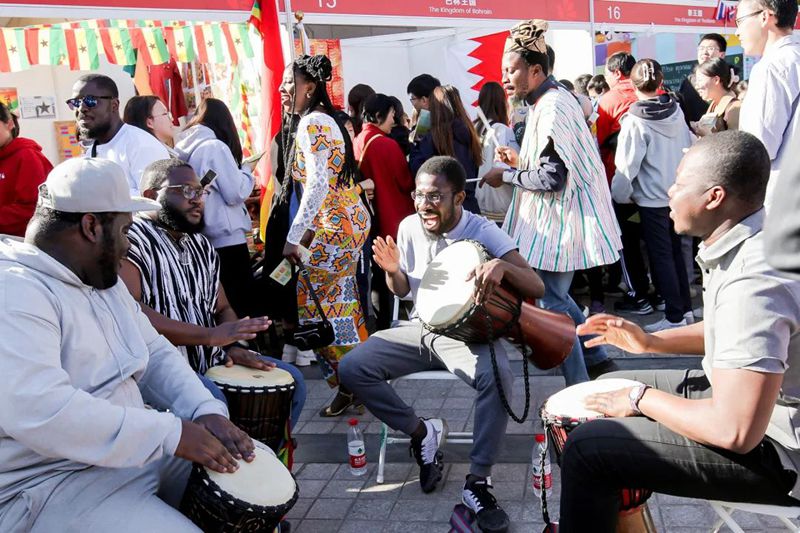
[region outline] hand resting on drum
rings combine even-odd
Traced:
[[[235,364],[264,371],[269,371],[275,368],[276,364],[262,360],[257,353],[239,346],[232,346],[226,349],[226,358],[224,363],[226,367],[231,367]]]
[[[610,417],[624,417],[635,416],[638,414],[631,408],[630,392],[634,387],[628,387],[613,391],[593,394],[586,397],[584,402],[584,406],[589,409],[596,411]]]
[[[467,277],[467,281],[474,279],[476,284],[475,293],[475,301],[479,304],[483,302],[493,294],[495,290],[504,280],[513,287],[526,299],[534,299],[541,298],[544,294],[544,285],[541,279],[517,250],[512,250],[500,258],[496,258],[477,266],[473,272]]]
[[[176,456],[202,465],[212,470],[222,473],[235,471],[238,467],[237,458],[252,461],[254,446],[249,436],[235,426],[225,417],[218,415],[204,415],[193,421],[183,420],[181,437],[175,452]]]

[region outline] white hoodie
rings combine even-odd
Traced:
[[[139,467],[175,452],[181,436],[181,418],[192,419],[208,414],[228,415],[224,404],[214,399],[176,349],[155,331],[121,281],[110,289],[98,290],[84,284],[71,270],[36,247],[3,235],[0,239],[0,379],[0,504],[57,473],[85,469],[92,465],[116,468]],[[144,409],[144,398],[153,407],[171,409],[171,413]]]
[[[208,170],[213,170],[217,175],[210,187],[204,210],[205,226],[203,233],[216,249],[246,243],[246,232],[252,229],[252,223],[244,203],[254,188],[254,178],[248,170],[239,168],[228,147],[222,141],[218,140],[211,129],[202,125],[195,125],[184,132],[174,148],[179,158],[189,163],[201,179]]]

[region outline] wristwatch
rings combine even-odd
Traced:
[[[632,409],[637,416],[643,414],[639,408],[639,403],[646,391],[650,386],[645,384],[641,384],[637,386],[630,389],[629,394],[630,405]]]

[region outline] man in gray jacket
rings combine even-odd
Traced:
[[[126,236],[134,212],[158,209],[160,205],[144,198],[130,197],[125,172],[113,162],[97,159],[72,159],[56,167],[40,188],[37,208],[23,242],[13,238],[0,238],[0,442],[0,531],[190,532],[199,530],[175,509],[181,497],[192,460],[218,472],[235,472],[238,459],[252,460],[253,442],[228,421],[225,405],[212,397],[173,346],[155,331],[116,274],[129,245]],[[161,410],[145,409],[145,402]]]

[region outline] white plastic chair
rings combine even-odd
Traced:
[[[728,526],[734,533],[744,533],[744,531],[736,522],[732,517],[732,513],[737,510],[750,513],[773,516],[777,518],[785,525],[788,530],[796,533],[800,532],[800,528],[789,519],[800,519],[800,507],[790,507],[770,505],[732,502],[708,501],[712,508],[720,518],[713,527],[713,533],[718,533],[724,524]]]

